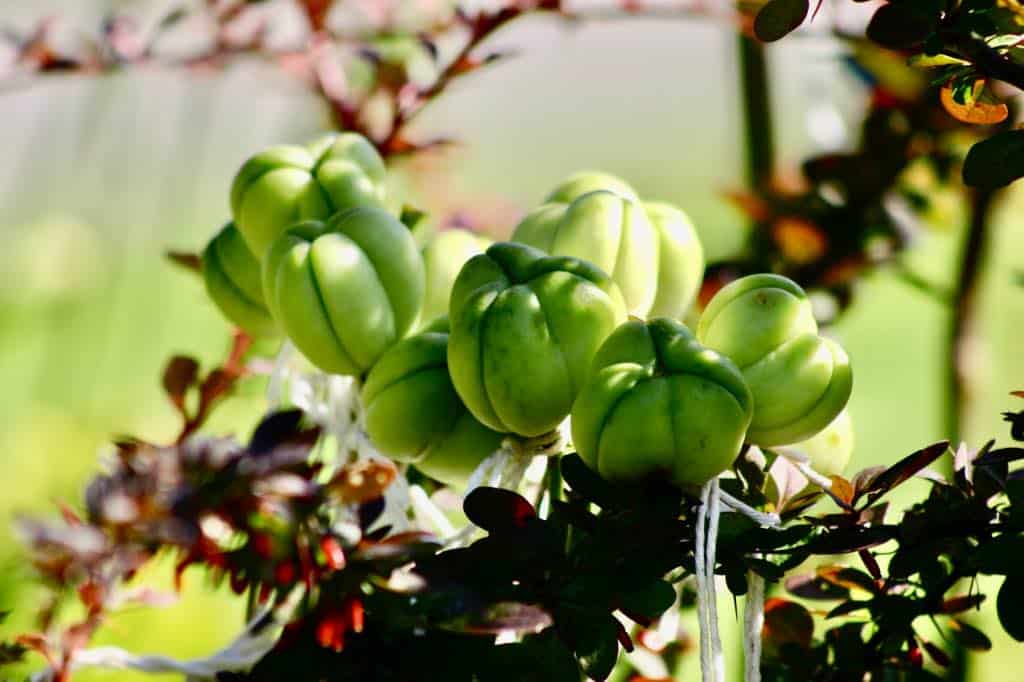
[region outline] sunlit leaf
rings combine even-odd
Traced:
[[[986,80],[977,78],[972,86],[971,93],[964,101],[958,101],[955,95],[955,90],[952,84],[948,83],[941,89],[940,96],[941,103],[948,113],[961,122],[980,125],[1000,123],[1009,116],[1008,107],[1004,103],[984,97]]]

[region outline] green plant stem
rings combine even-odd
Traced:
[[[744,110],[744,127],[747,182],[754,190],[770,181],[774,168],[775,152],[773,122],[767,65],[763,45],[755,40],[743,35],[738,35],[738,46],[740,87]]]
[[[946,340],[946,350],[942,359],[946,386],[945,395],[943,430],[955,445],[964,438],[964,423],[970,398],[972,380],[970,366],[978,290],[988,249],[992,208],[997,194],[996,190],[977,189],[971,192],[969,199],[969,223],[961,252],[952,302],[952,308]]]

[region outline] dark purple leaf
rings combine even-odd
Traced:
[[[528,521],[537,517],[535,511],[528,501],[517,493],[503,489],[483,486],[475,489],[466,496],[463,505],[464,512],[471,522],[491,533],[508,533],[524,528]]]
[[[883,472],[876,476],[866,488],[857,491],[854,500],[855,502],[863,496],[867,496],[871,505],[887,492],[907,480],[939,458],[949,450],[949,441],[943,441],[929,446],[913,453],[888,468]]]
[[[852,479],[852,483],[858,494],[870,488],[874,480],[886,470],[886,466],[874,466],[862,470],[855,475]]]
[[[975,593],[951,598],[944,601],[942,605],[941,612],[947,614],[956,614],[968,610],[977,608],[987,597],[983,594],[979,594]]]
[[[1008,447],[990,451],[978,457],[973,463],[976,466],[992,466],[1001,464],[1005,464],[1024,459],[1024,448]]]
[[[854,526],[832,530],[812,540],[806,545],[807,549],[817,554],[843,554],[861,550],[882,544],[895,537],[896,530],[887,526],[861,527]]]
[[[867,550],[860,550],[858,554],[872,578],[879,581],[882,577],[881,570],[873,554]]]
[[[275,412],[264,418],[256,428],[250,440],[248,448],[250,453],[254,455],[266,454],[278,446],[290,442],[299,430],[299,426],[303,417],[303,411],[296,409]]]

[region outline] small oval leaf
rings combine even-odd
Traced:
[[[813,618],[808,610],[798,603],[778,598],[771,598],[766,601],[763,632],[763,637],[771,641],[778,646],[785,644],[794,644],[802,648],[808,648],[812,641],[814,626]]]
[[[963,166],[963,179],[966,184],[973,187],[996,188],[1005,186],[1024,176],[1024,130],[1019,129],[1002,132],[976,144],[969,150]]]
[[[1020,606],[1024,599],[1024,578],[1013,576],[1006,579],[1001,587],[997,597],[997,613],[1004,630],[1017,641],[1024,642],[1024,610]]]
[[[962,621],[955,619],[951,619],[950,624],[952,634],[964,648],[973,651],[989,651],[992,647],[991,640],[981,630]]]
[[[771,0],[762,7],[755,18],[754,25],[754,32],[757,38],[764,42],[772,42],[777,41],[797,28],[803,23],[809,10],[809,0]]]
[[[878,9],[872,17],[867,28],[867,37],[880,46],[892,49],[904,49],[920,44],[931,34],[939,18],[926,12],[911,4],[885,4]]]
[[[511,532],[523,528],[528,520],[535,518],[536,514],[534,509],[527,500],[517,493],[504,489],[482,486],[470,491],[463,503],[464,512],[471,522],[491,533]]]

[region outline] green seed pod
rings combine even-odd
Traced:
[[[685,213],[671,204],[659,202],[644,202],[643,206],[647,215],[657,232],[660,240],[657,293],[648,317],[667,317],[682,320],[696,296],[702,282],[705,264],[702,246],[692,223]]]
[[[641,205],[612,192],[601,190],[582,195],[570,204],[546,204],[529,213],[517,227],[512,239],[555,255],[570,256],[588,261],[610,274],[622,293],[629,313],[641,317],[646,316],[657,295],[660,239],[658,233],[648,218]]]
[[[551,257],[529,246],[508,242],[496,244],[468,261],[456,279],[450,303],[451,331],[448,352],[449,369],[455,388],[473,416],[494,430],[532,437],[551,431],[567,416],[578,391],[584,382],[596,349],[626,316],[621,294],[609,276],[590,263],[571,257]]]
[[[483,252],[490,244],[490,240],[471,231],[460,229],[447,229],[436,234],[423,249],[423,256],[426,274],[426,286],[423,310],[421,317],[422,322],[429,322],[447,313],[452,287],[460,269],[470,258]]]
[[[808,439],[831,423],[847,403],[852,389],[852,375],[848,358],[844,350],[832,340],[819,336],[809,301],[803,289],[787,278],[768,273],[741,278],[722,288],[710,301],[699,322],[697,333],[701,343],[728,356],[741,370],[754,397],[754,416],[748,435],[749,442],[763,446],[783,445]]]
[[[810,466],[819,473],[827,477],[842,475],[852,456],[855,444],[854,429],[848,410],[844,409],[828,426],[810,439],[788,446],[787,449],[795,450],[810,457]]]
[[[263,279],[269,310],[296,346],[313,364],[330,373],[359,376],[371,367],[384,351],[406,335],[416,322],[422,305],[425,278],[422,260],[412,237],[402,223],[381,208],[353,208],[336,215],[325,224],[312,221],[302,223],[289,230],[272,245],[264,262]]]
[[[278,330],[265,304],[260,277],[260,264],[252,255],[234,224],[228,222],[209,243],[202,253],[202,272],[205,286],[209,296],[227,319],[250,334],[256,336],[272,336],[278,334]]]
[[[503,435],[487,428],[471,415],[455,391],[447,367],[448,319],[442,316],[421,332],[401,341],[384,353],[368,374],[362,393],[368,435],[380,451],[396,460],[412,462],[423,472],[449,485],[464,487],[471,473],[480,462],[500,447]]]
[[[684,324],[666,317],[647,322],[629,321],[618,328],[601,347],[594,360],[592,371],[572,408],[572,432],[574,444],[583,461],[608,480],[634,480],[662,473],[678,485],[702,485],[728,468],[739,453],[753,413],[753,400],[739,370],[727,357],[701,346]]]
[[[555,188],[545,199],[545,203],[570,203],[585,194],[599,190],[610,191],[632,201],[639,201],[638,195],[634,188],[620,178],[606,173],[594,171],[582,171],[573,174]]]
[[[231,189],[230,202],[234,220],[254,255],[261,260],[273,241],[295,222],[308,219],[324,220],[339,211],[358,206],[383,206],[385,198],[384,181],[386,172],[383,160],[371,143],[359,134],[349,132],[323,138],[305,147],[286,145],[272,147],[248,159],[235,176]]]
[[[844,409],[831,424],[810,439],[779,448],[779,451],[791,451],[807,456],[812,469],[826,477],[838,476],[843,474],[852,456],[855,443],[853,425],[848,410]],[[764,492],[768,499],[776,504],[780,501],[780,491],[778,485],[780,479],[786,482],[786,487],[792,484],[790,477],[794,475],[792,467],[783,457],[779,457],[771,465],[771,474],[767,478]],[[788,490],[788,496],[792,497],[817,486],[808,481],[802,490]]]

